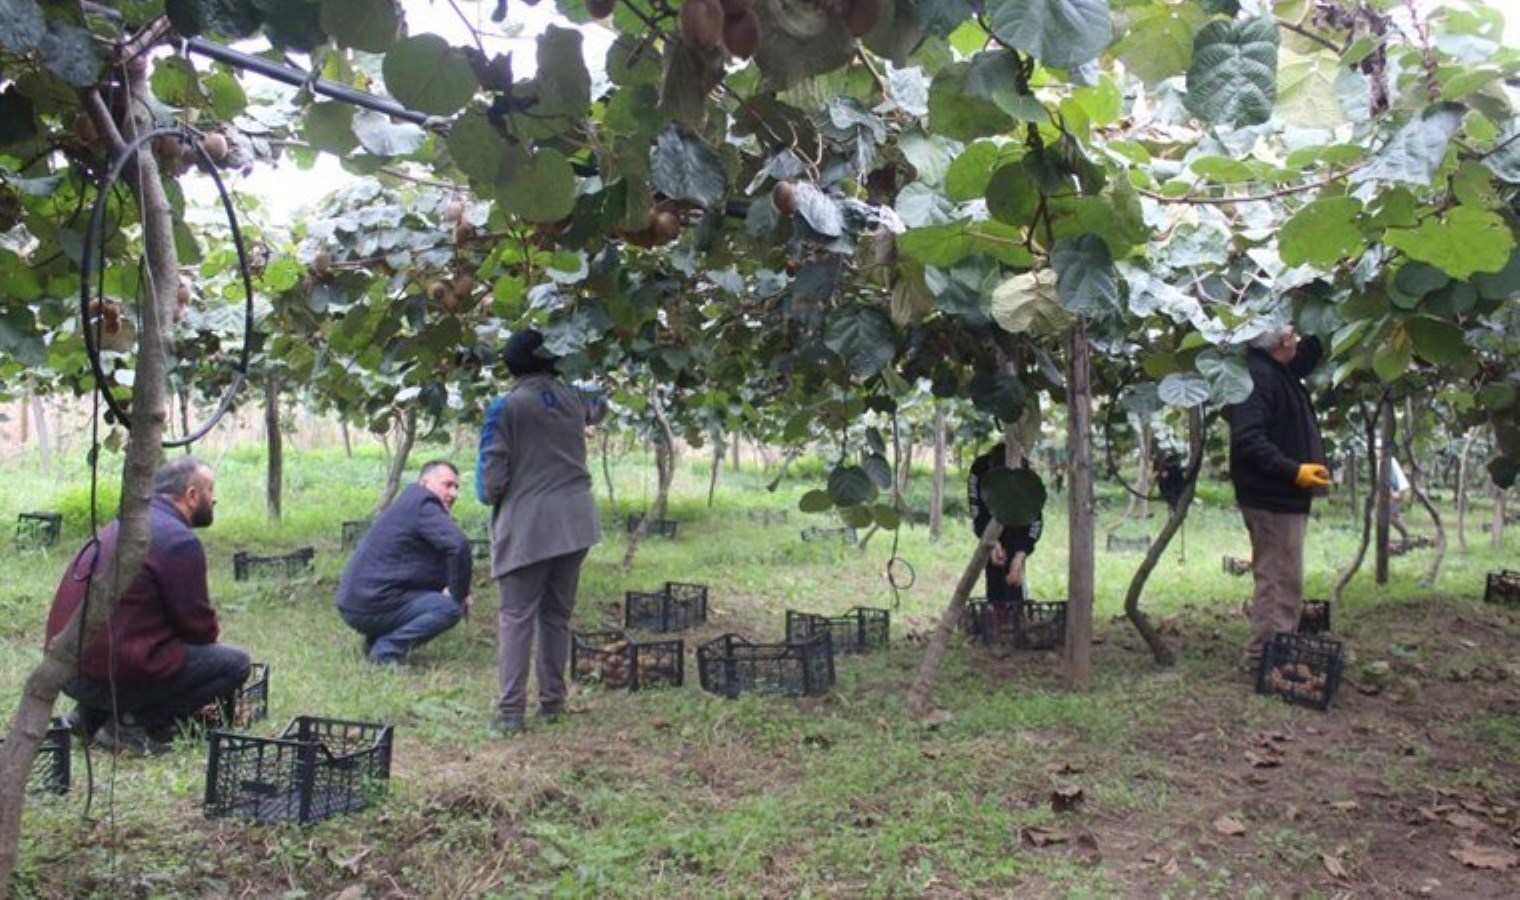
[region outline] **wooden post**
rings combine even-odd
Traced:
[[[937,398],[934,402],[934,446],[930,517],[929,527],[931,540],[939,541],[943,528],[943,511],[946,482],[946,419],[942,402]]]
[[[1083,319],[1079,315],[1067,338],[1067,380],[1069,551],[1065,670],[1066,680],[1071,687],[1080,688],[1089,687],[1093,678],[1091,651],[1093,627],[1094,575],[1094,495],[1092,457],[1092,420],[1090,374],[1090,348]]]

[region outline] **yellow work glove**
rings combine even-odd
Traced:
[[[1307,490],[1316,488],[1327,487],[1331,484],[1330,476],[1327,468],[1322,464],[1301,464],[1295,478],[1295,486]]]

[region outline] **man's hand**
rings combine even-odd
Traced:
[[[463,617],[467,619],[469,618],[473,607],[473,595],[467,595],[460,603]]]
[[[1024,577],[1024,568],[1025,554],[1022,552],[1016,552],[1010,561],[1008,574],[1006,578],[1006,583],[1010,586],[1018,586],[1022,584]]]
[[[993,544],[991,551],[990,560],[993,565],[1001,568],[1007,565],[1008,562],[1006,553],[1000,544]]]
[[[1327,468],[1323,465],[1309,463],[1300,466],[1295,479],[1295,486],[1307,490],[1331,486],[1332,482]]]

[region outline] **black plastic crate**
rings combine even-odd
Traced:
[[[231,710],[226,709],[219,700],[210,703],[199,713],[199,718],[209,729],[244,729],[268,717],[270,666],[265,663],[253,663],[248,678],[231,700]]]
[[[890,612],[885,609],[857,607],[842,615],[833,617],[788,610],[785,617],[786,641],[792,642],[806,639],[817,633],[829,634],[835,654],[859,654],[888,648],[890,628]]]
[[[835,541],[853,545],[858,541],[856,528],[847,526],[834,528],[826,527],[811,527],[802,529],[801,538],[804,542]]]
[[[789,510],[774,510],[761,508],[763,509],[751,509],[747,511],[747,517],[751,521],[767,525],[775,523],[786,523],[789,519]]]
[[[642,642],[630,640],[626,632],[615,630],[573,633],[571,674],[574,681],[597,682],[608,688],[633,690],[662,686],[678,687],[684,684],[684,640]]]
[[[1487,574],[1484,598],[1485,602],[1507,605],[1520,605],[1520,571],[1502,570]]]
[[[970,633],[978,637],[987,645],[1004,645],[1023,650],[1052,650],[1064,647],[1067,606],[1066,601],[1040,601],[1027,600],[1017,603],[1009,601],[980,601],[968,603],[971,622]]]
[[[708,586],[700,584],[676,582],[667,582],[660,592],[626,592],[624,607],[624,628],[663,632],[682,631],[707,621],[708,603]]]
[[[1301,613],[1297,629],[1297,634],[1311,636],[1330,632],[1332,628],[1330,601],[1324,600],[1304,599],[1302,606]]]
[[[979,609],[987,603],[985,596],[969,597],[963,607],[961,614],[961,626],[965,634],[969,637],[980,637],[982,625],[982,616]]]
[[[491,541],[488,539],[469,539],[472,559],[477,560],[485,560],[490,558],[491,554]]]
[[[1226,555],[1222,559],[1222,569],[1224,573],[1233,576],[1241,576],[1252,572],[1252,565],[1251,560],[1238,558]]]
[[[307,546],[283,555],[261,556],[242,551],[236,552],[233,557],[235,581],[244,581],[256,578],[277,577],[293,577],[311,569],[314,561],[314,547]]]
[[[678,528],[678,521],[670,519],[652,519],[645,534],[659,536],[667,538],[675,538]],[[636,531],[643,522],[645,517],[642,513],[630,513],[627,518],[626,529],[630,534]]]
[[[55,717],[51,721],[48,729],[38,747],[26,788],[29,793],[63,795],[69,792],[71,781],[71,744],[72,732],[64,719]],[[4,744],[4,738],[0,736],[0,744]]]
[[[211,734],[204,807],[208,817],[236,817],[261,822],[286,822],[307,823],[365,807],[386,790],[390,774],[393,730],[390,725],[302,716],[292,720],[279,737],[260,737],[219,730]]]
[[[1125,537],[1110,533],[1106,538],[1106,550],[1110,552],[1131,553],[1143,553],[1149,551],[1152,541],[1150,535],[1143,535],[1135,538]]]
[[[344,551],[355,549],[372,524],[371,520],[365,520],[349,520],[341,522],[341,546]]]
[[[41,547],[52,546],[60,540],[62,517],[61,513],[45,511],[18,512],[15,538],[18,545]]]
[[[1340,683],[1342,664],[1342,642],[1327,639],[1280,632],[1275,634],[1263,653],[1257,675],[1257,694],[1280,696],[1289,702],[1319,710],[1327,710]]]
[[[832,688],[835,678],[832,643],[824,632],[805,640],[776,643],[753,643],[738,635],[729,633],[697,646],[699,676],[702,689],[731,699],[743,693],[758,693],[791,696],[814,696],[826,693]]]

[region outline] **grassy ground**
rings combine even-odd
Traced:
[[[905,719],[900,705],[929,633],[970,550],[966,523],[954,519],[938,544],[921,528],[904,530],[897,553],[915,567],[918,583],[895,599],[884,576],[892,535],[878,534],[864,551],[799,541],[798,530],[816,521],[795,511],[801,480],[769,495],[758,472],[725,473],[716,509],[705,508],[706,468],[680,467],[671,515],[682,522],[675,541],[650,540],[628,575],[622,573],[622,530],[611,527],[587,564],[576,621],[582,628],[614,623],[622,592],[682,579],[711,585],[712,617],[687,643],[728,631],[775,639],[787,608],[829,613],[860,605],[894,607],[892,650],[839,662],[836,690],[820,700],[718,699],[700,691],[690,656],[687,687],[634,694],[578,689],[566,722],[502,742],[484,730],[495,700],[493,590],[481,581],[476,616],[422,651],[409,671],[377,671],[362,662],[359,640],[339,623],[329,601],[342,565],[338,523],[367,514],[384,474],[378,454],[306,451],[287,460],[286,521],[270,526],[262,515],[262,460],[253,447],[218,458],[218,523],[205,533],[226,637],[273,666],[270,731],[299,713],[387,721],[397,727],[391,796],[377,808],[302,829],[206,820],[200,812],[207,750],[193,741],[159,760],[115,759],[94,753],[94,805],[84,818],[83,754],[75,750],[76,788],[66,799],[29,801],[18,890],[25,896],[137,895],[356,896],[888,894],[1256,895],[1425,892],[1458,896],[1516,896],[1520,798],[1520,615],[1479,602],[1484,572],[1515,563],[1517,538],[1495,551],[1473,528],[1469,553],[1451,555],[1435,587],[1419,588],[1429,550],[1396,559],[1390,585],[1359,579],[1334,617],[1352,655],[1347,682],[1328,716],[1256,697],[1232,667],[1245,631],[1237,610],[1250,585],[1221,571],[1220,555],[1249,555],[1225,487],[1210,484],[1186,532],[1186,562],[1173,544],[1144,600],[1182,656],[1176,669],[1156,670],[1129,626],[1116,618],[1137,555],[1100,552],[1098,562],[1097,685],[1082,694],[1062,689],[1057,654],[996,655],[957,641],[942,670],[936,700],[947,711],[930,726]],[[66,509],[70,533],[56,550],[19,550],[0,560],[0,696],[12,697],[39,654],[41,625],[60,569],[82,536],[83,474],[10,465],[0,522],[27,508]],[[1331,505],[1310,529],[1309,594],[1323,596],[1355,545],[1344,507]],[[316,574],[283,583],[234,583],[230,559],[236,549],[278,552],[307,543],[317,547]],[[1063,596],[1065,515],[1057,498],[1031,569],[1036,597]],[[653,487],[646,458],[628,456],[614,468],[621,509],[643,508]],[[456,510],[471,532],[484,534],[482,509],[466,496]],[[755,521],[756,509],[791,510],[787,523]],[[1068,812],[1053,811],[1055,791],[1081,796]],[[1116,518],[1120,498],[1105,495],[1103,523]]]

